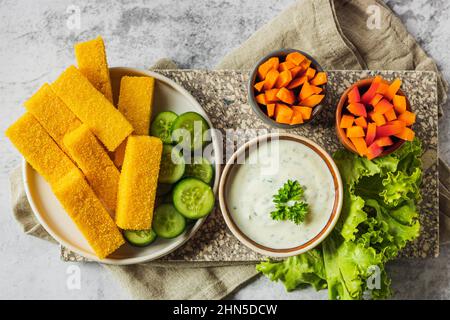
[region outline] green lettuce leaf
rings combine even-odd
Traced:
[[[415,218],[418,216],[415,205],[413,201],[408,201],[403,205],[392,211],[380,205],[376,200],[368,199],[365,204],[375,209],[376,213],[376,218],[377,220],[386,224],[388,228],[387,232],[391,237],[390,241],[394,247],[399,250],[404,248],[407,242],[412,240],[418,237],[420,229],[419,221]]]
[[[383,256],[377,253],[375,249],[371,247],[366,247],[359,243],[351,241],[345,241],[338,233],[334,233],[327,238],[323,245],[323,251],[326,273],[329,296],[330,299],[350,300],[358,299],[362,299],[368,288],[368,284],[367,280],[374,274],[375,270],[379,270],[379,288],[375,289],[377,297],[387,297],[390,293],[387,278],[383,275],[384,271]]]
[[[288,291],[292,291],[300,286],[307,285],[311,285],[317,290],[326,288],[325,272],[322,254],[318,249],[313,249],[303,254],[285,259],[285,260],[277,262],[265,261],[258,264],[256,269],[273,281],[282,281]]]
[[[422,174],[421,168],[416,168],[411,175],[403,171],[399,171],[394,173],[389,172],[386,177],[382,182],[383,188],[379,195],[382,197],[385,204],[391,207],[395,207],[399,205],[403,201],[411,199],[418,200],[420,199],[420,185]]]
[[[358,226],[363,222],[367,220],[367,213],[363,210],[365,203],[363,198],[354,195],[349,193],[350,192],[345,192],[344,197],[343,209],[342,212],[345,213],[345,217],[341,217],[340,222],[336,228],[338,229],[346,241],[351,241],[355,240],[355,235],[358,230]]]

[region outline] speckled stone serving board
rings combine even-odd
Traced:
[[[314,121],[296,129],[283,130],[271,128],[256,116],[247,102],[247,83],[249,72],[230,70],[213,71],[199,70],[158,70],[157,72],[175,81],[192,94],[208,114],[214,127],[222,131],[233,129],[238,130],[233,136],[227,135],[227,139],[232,139],[235,145],[239,146],[255,136],[253,129],[264,129],[268,132],[288,132],[298,134],[311,139],[320,145],[331,154],[342,147],[335,134],[334,119],[335,108],[342,92],[357,80],[378,74],[389,80],[399,77],[403,80],[402,88],[408,96],[413,109],[417,115],[417,122],[414,127],[417,135],[423,142],[424,151],[424,174],[422,188],[423,199],[419,206],[420,213],[421,233],[418,239],[408,245],[401,254],[406,257],[426,257],[437,256],[439,252],[438,234],[439,226],[437,151],[438,141],[438,113],[436,83],[436,74],[432,72],[400,71],[328,71],[328,83],[326,101],[326,107]],[[162,259],[173,261],[258,261],[264,257],[248,249],[235,238],[227,227],[217,204],[214,212],[209,215],[200,229],[186,244]],[[63,250],[63,259],[76,260],[67,250]]]

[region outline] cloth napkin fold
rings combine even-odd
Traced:
[[[216,69],[249,69],[262,56],[273,50],[281,48],[297,48],[312,54],[325,69],[351,69],[429,70],[437,72],[439,104],[443,104],[447,97],[447,84],[435,63],[421,48],[405,28],[398,17],[381,1],[365,0],[340,1],[336,0],[300,0],[287,9],[258,31],[238,48],[224,58]],[[231,263],[209,262],[202,263],[172,262],[160,262],[159,261],[130,266],[103,266],[128,289],[134,298],[143,299],[221,299],[256,275],[254,264],[248,263]],[[16,219],[25,233],[55,242],[35,219],[25,194],[20,169],[15,169],[11,175],[11,190],[13,211]],[[450,169],[441,159],[439,162],[440,182],[441,241],[449,241],[450,219]],[[169,60],[164,59],[155,64],[154,69],[174,69],[178,67]],[[368,23],[371,11],[380,16],[380,23],[373,22]]]

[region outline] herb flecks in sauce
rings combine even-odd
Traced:
[[[299,246],[311,240],[326,226],[333,208],[335,196],[333,177],[329,170],[325,161],[314,151],[305,145],[289,140],[281,140],[261,144],[257,150],[253,150],[245,157],[245,164],[236,166],[229,190],[229,194],[227,200],[233,220],[241,231],[248,237],[260,245],[276,249],[283,249]],[[288,220],[272,220],[270,213],[276,210],[272,195],[289,179],[299,181],[304,189],[303,197],[309,206],[309,211],[304,222],[298,225]],[[270,155],[270,165],[267,159]]]
[[[276,210],[271,212],[272,219],[277,220],[289,220],[293,222],[298,225],[304,222],[306,216],[309,211],[309,206],[303,199],[304,190],[300,184],[297,180],[288,180],[283,186],[283,187],[278,190],[278,194],[273,196],[273,201],[275,205]]]

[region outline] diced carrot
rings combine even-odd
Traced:
[[[294,93],[290,90],[286,88],[282,87],[284,88],[279,89],[278,93],[276,95],[277,98],[284,102],[288,104],[293,104],[295,101],[295,97]]]
[[[290,82],[292,80],[292,76],[290,71],[288,70],[286,70],[280,73],[276,82],[275,85],[276,88],[286,87]]]
[[[397,116],[395,111],[394,108],[389,109],[387,112],[386,111],[384,115],[387,121],[392,121],[397,119]]]
[[[327,83],[327,76],[326,72],[318,72],[312,80],[310,81],[312,85],[318,86]]]
[[[297,106],[293,106],[292,108],[293,110],[297,110],[301,112],[303,120],[309,120],[311,117],[312,112],[312,108],[310,107]]]
[[[313,94],[318,94],[322,92],[323,91],[322,87],[312,85],[310,86],[311,90],[315,93]]]
[[[370,102],[376,94],[376,92],[378,88],[380,83],[381,83],[382,79],[380,76],[376,76],[372,82],[368,90],[362,95],[361,100],[364,104],[369,104]]]
[[[387,146],[391,146],[393,143],[392,139],[388,136],[384,136],[386,137],[381,137],[376,139],[374,143],[377,143],[378,146],[383,147]]]
[[[293,110],[287,106],[283,104],[276,104],[275,110],[276,122],[280,123],[289,124],[290,124],[291,119],[293,114]]]
[[[381,137],[390,136],[398,134],[402,132],[405,126],[400,124],[395,124],[391,122],[387,124],[382,126],[377,127],[377,134],[376,132],[377,137]]]
[[[302,100],[303,100],[311,96],[311,95],[320,93],[322,90],[322,88],[315,86],[309,84],[307,80],[303,85],[301,90],[299,94],[299,99]]]
[[[289,107],[281,103],[276,103],[275,106],[274,116],[276,117],[280,111],[286,108],[290,108]]]
[[[286,61],[290,61],[297,66],[301,64],[306,58],[305,56],[298,52],[291,52],[293,53],[289,53],[286,57]]]
[[[393,99],[393,102],[395,110],[398,113],[396,114],[400,114],[406,111],[407,109],[406,99],[405,96],[395,95]]]
[[[263,80],[265,79],[267,74],[272,68],[272,64],[267,61],[266,61],[258,67],[258,72],[257,72],[259,80]]]
[[[267,104],[267,112],[269,117],[273,117],[275,112],[275,108],[276,104]]]
[[[383,148],[379,146],[375,143],[373,143],[367,148],[367,152],[366,155],[369,160],[371,160],[377,157],[383,152]]]
[[[312,61],[306,58],[305,58],[300,65],[302,68],[302,69],[306,71],[310,66],[312,62]]]
[[[352,127],[354,120],[354,116],[352,115],[344,114],[341,118],[340,124],[339,127],[344,129]]]
[[[415,136],[415,132],[411,129],[407,127],[404,127],[402,131],[400,133],[393,135],[403,140],[409,141],[413,141]]]
[[[314,68],[309,67],[306,71],[306,75],[308,79],[310,79],[314,78],[316,71]]]
[[[303,116],[301,111],[296,108],[292,108],[293,112],[293,113],[290,124],[292,124],[291,125],[304,123],[304,121]]]
[[[387,82],[383,81],[381,81],[376,91],[377,94],[381,94],[383,96],[385,95],[389,87],[389,84]]]
[[[357,151],[360,156],[364,156],[367,152],[367,146],[365,141],[364,138],[360,137],[350,137],[351,142],[352,142],[355,147]]]
[[[361,117],[356,118],[355,120],[355,124],[365,129],[366,127],[367,129],[367,123],[366,118],[361,116]]]
[[[393,105],[387,100],[386,99],[382,99],[381,101],[377,103],[374,107],[374,110],[375,112],[380,114],[384,114],[391,109],[393,109]]]
[[[303,70],[304,69],[300,66],[297,66],[291,69],[290,70],[291,74],[293,79],[297,77],[297,75],[299,75]]]
[[[262,89],[264,84],[264,81],[265,80],[261,81],[255,84],[254,87],[259,93]]]
[[[365,135],[365,133],[362,127],[358,126],[353,126],[347,129],[347,137],[352,138],[364,137]]]
[[[262,93],[260,94],[255,97],[256,101],[260,104],[266,105],[267,104],[266,100],[265,95],[266,94]]]
[[[367,112],[365,106],[361,103],[352,103],[347,106],[347,110],[353,114],[354,115],[359,117],[360,116],[367,117]]]
[[[392,120],[394,121],[390,121],[385,124],[391,125],[394,125],[404,127],[406,126],[405,122],[400,120]]]
[[[392,100],[398,91],[401,86],[402,82],[401,80],[397,78],[391,84],[384,95],[387,99]]]
[[[264,94],[265,94],[266,102],[268,103],[272,102],[279,101],[279,97],[278,99],[277,94],[278,93],[280,89],[275,88],[271,88],[273,89],[266,90]]]
[[[323,100],[324,96],[325,95],[313,95],[301,101],[300,100],[300,105],[308,107],[314,107],[319,104]]]
[[[370,115],[371,118],[375,123],[378,127],[382,126],[386,124],[386,120],[384,116],[384,115],[374,112]]]
[[[268,61],[272,63],[272,69],[277,70],[279,66],[279,58],[277,57],[273,57],[268,60]]]
[[[277,81],[277,80],[279,76],[279,72],[276,70],[270,70],[265,77],[264,88],[266,90],[272,89]]]
[[[261,64],[258,68],[258,76],[260,80],[264,80],[266,77],[268,72],[272,69],[277,70],[279,65],[279,58],[277,57],[272,57],[265,62]]]
[[[375,123],[369,121],[367,129],[366,134],[365,140],[367,145],[371,145],[373,142],[376,136],[376,129],[377,127]]]
[[[408,111],[406,111],[404,112],[398,116],[398,119],[404,122],[405,122],[406,126],[410,126],[415,123],[416,119],[416,117],[415,113]]]
[[[348,102],[351,103],[359,103],[361,98],[359,90],[357,86],[354,86],[350,91],[348,94]]]
[[[307,80],[307,76],[305,75],[298,77],[293,79],[289,84],[287,87],[289,89],[293,89],[298,87],[303,84]]]
[[[284,62],[279,64],[278,71],[281,72],[287,70],[289,70],[297,66],[292,62],[287,60],[287,61]]]
[[[377,93],[370,102],[371,105],[374,106],[383,99],[383,95],[378,93]]]

